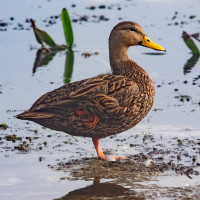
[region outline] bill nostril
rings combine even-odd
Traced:
[[[151,42],[149,41],[151,40],[147,39],[148,42]]]

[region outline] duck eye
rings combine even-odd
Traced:
[[[132,31],[136,31],[136,29],[132,28],[129,29]]]

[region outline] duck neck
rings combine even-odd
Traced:
[[[114,70],[116,68],[120,67],[120,64],[123,62],[125,62],[129,60],[128,53],[128,47],[126,46],[121,45],[117,43],[110,43],[109,48],[109,52],[110,62],[112,70]]]
[[[144,69],[143,69],[136,63],[128,57],[128,47],[121,46],[118,44],[113,44],[109,46],[110,66],[111,64],[112,73],[115,75],[122,75],[127,77],[131,79],[135,82],[137,83],[141,90],[142,91],[147,90],[151,90],[154,91],[154,85],[152,80],[148,74],[146,73]]]
[[[144,71],[133,61],[128,57],[128,48],[130,47],[121,45],[118,43],[112,43],[112,41],[110,41],[109,46],[109,51],[110,63],[113,75],[123,75],[130,78],[133,78],[134,74],[137,71],[135,70],[140,70]]]

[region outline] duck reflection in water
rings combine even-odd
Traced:
[[[29,110],[16,116],[16,117],[20,119],[33,121],[41,125],[58,131],[62,131],[71,135],[76,136],[88,137],[92,138],[97,154],[97,158],[106,159],[106,157],[100,148],[99,143],[99,139],[102,138],[120,133],[133,127],[145,117],[153,105],[155,93],[154,83],[148,74],[138,65],[128,57],[128,48],[131,46],[140,45],[154,49],[154,50],[165,51],[163,47],[154,43],[148,38],[140,25],[134,22],[125,21],[116,25],[111,32],[109,39],[109,55],[112,74],[101,74],[97,76],[76,82],[74,82],[47,93],[38,99]],[[116,160],[125,158],[115,156]]]
[[[68,194],[56,200],[71,200],[83,199],[98,198],[96,199],[103,198],[110,198],[114,199],[120,196],[120,198],[125,199],[135,199],[136,192],[127,188],[124,188],[123,186],[113,183],[107,183],[109,182],[104,183],[100,183],[100,179],[95,179],[93,182],[93,184],[84,188],[78,189],[68,193]]]

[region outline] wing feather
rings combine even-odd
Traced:
[[[105,75],[99,75],[93,78],[88,79],[79,83],[66,85],[58,89],[48,93],[41,98],[33,107],[33,109],[38,111],[41,110],[55,110],[56,108],[68,111],[72,110],[78,107],[80,107],[92,113],[106,114],[107,115],[111,114],[112,116],[122,114],[128,112],[128,107],[134,96],[137,96],[139,89],[136,83],[124,76],[107,74]],[[73,91],[70,87],[69,89],[70,85],[73,86]]]

